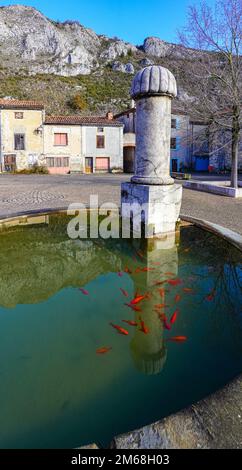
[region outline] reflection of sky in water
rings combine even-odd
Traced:
[[[50,225],[30,228],[1,235],[0,272],[0,425],[0,447],[72,447],[95,441],[105,445],[115,435],[149,423],[178,410],[214,391],[241,371],[241,308],[241,260],[239,252],[214,236],[191,227],[181,229],[180,245],[169,250],[147,249],[144,259],[139,257],[132,242],[104,241],[74,243],[65,239],[63,226],[52,216]],[[142,302],[142,317],[151,332],[147,335],[123,323],[123,319],[139,321],[140,315],[124,305],[127,300],[120,291],[121,286],[132,298],[137,290],[142,293],[149,290],[153,299]],[[164,302],[170,306],[165,310],[169,319],[177,307],[180,313],[171,331],[164,330],[153,306]],[[164,272],[172,272],[183,281],[182,286],[172,287],[166,284],[168,291],[163,300],[153,283],[165,279]],[[116,275],[127,266],[134,272],[137,267],[156,268],[153,272]],[[168,337],[186,334],[188,341],[182,344],[167,342]],[[110,322],[120,325],[129,331],[129,336],[121,336],[110,326]],[[112,351],[105,356],[97,356],[95,350],[103,346],[112,346]],[[216,287],[215,299],[209,302],[204,298]],[[175,305],[174,298],[178,292],[182,300]],[[86,297],[79,291],[80,286],[90,293]],[[183,286],[193,289],[192,293],[183,293]]]

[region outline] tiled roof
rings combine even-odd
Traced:
[[[107,117],[89,116],[85,117],[87,116],[71,115],[73,116],[46,116],[44,125],[45,124],[52,124],[61,125],[59,124],[68,125],[87,125],[103,126],[120,127],[124,126],[120,122],[113,119],[108,119]]]
[[[31,100],[31,101],[24,100],[4,99],[0,99],[0,108],[3,109],[35,109],[40,110],[44,109],[44,104],[40,102]]]

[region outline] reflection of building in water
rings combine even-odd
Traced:
[[[167,354],[166,348],[163,336],[164,327],[155,308],[156,304],[166,304],[165,294],[161,297],[158,286],[155,288],[155,284],[166,277],[165,273],[172,272],[177,277],[178,267],[178,258],[177,247],[175,243],[171,246],[165,237],[165,240],[160,239],[142,240],[138,241],[142,246],[142,250],[146,255],[146,266],[148,270],[145,277],[133,276],[134,282],[135,292],[143,293],[147,292],[151,294],[151,297],[143,301],[140,305],[142,309],[142,313],[136,312],[136,320],[140,325],[140,317],[149,329],[149,333],[145,334],[137,328],[131,341],[130,346],[132,357],[136,368],[141,372],[148,375],[154,375],[160,373],[165,365]]]

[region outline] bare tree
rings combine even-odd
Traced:
[[[208,1],[204,0],[197,6],[190,6],[188,12],[188,19],[186,28],[179,34],[182,44],[188,48],[187,52],[189,64],[184,78],[192,94],[199,98],[193,101],[192,106],[193,114],[199,119],[209,122],[210,128],[210,135],[214,139],[222,134],[229,135],[228,143],[231,147],[231,186],[238,187],[238,167],[240,132],[241,98],[241,69],[242,59],[241,55],[242,47],[242,0],[217,0],[215,6],[211,7]]]

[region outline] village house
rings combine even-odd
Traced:
[[[0,99],[0,172],[11,172],[29,169],[35,165],[47,167],[50,174],[117,172],[134,173],[135,154],[136,110],[134,106],[129,109],[114,116],[110,113],[103,117],[97,117],[93,116],[85,117],[77,115],[69,116],[46,116],[44,104],[36,101],[24,101],[8,99]],[[217,171],[222,171],[231,167],[231,152],[230,137],[224,133],[216,142],[209,133],[209,128],[206,123],[195,121],[186,113],[173,106],[171,124],[171,173],[191,171],[208,171],[209,167]],[[240,148],[239,159],[239,169],[242,169],[242,148]]]
[[[192,119],[187,113],[172,105],[171,131],[171,173],[181,172],[185,172],[186,170],[200,172],[209,170],[209,167],[216,171],[222,171],[231,169],[231,137],[224,133],[218,138],[214,139],[209,132],[209,127],[206,123]],[[117,119],[124,125],[124,136],[123,134],[124,150],[123,154],[124,162],[124,171],[130,173],[134,173],[135,153],[136,111],[135,106],[114,116]],[[239,157],[239,169],[242,170],[242,148],[240,148]]]
[[[46,116],[43,104],[35,101],[25,101],[2,99],[0,103],[0,163],[2,172],[11,172],[30,168],[34,165],[47,166],[49,173],[62,174],[76,172],[87,173],[98,172],[123,171],[123,124],[114,119],[111,112],[104,117],[58,116]]]

